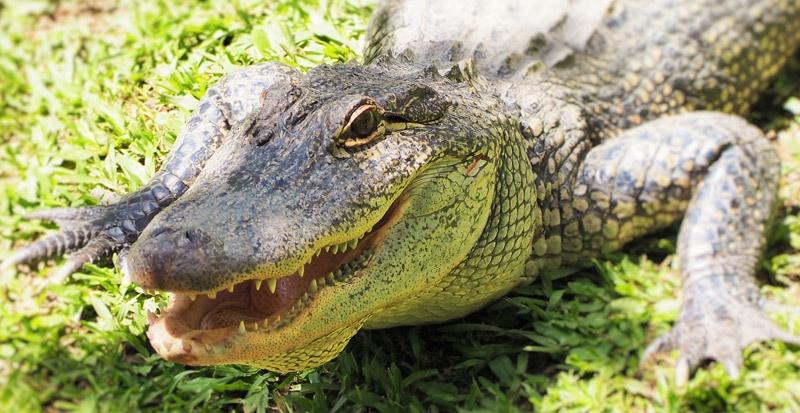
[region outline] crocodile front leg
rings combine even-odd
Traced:
[[[774,204],[779,171],[777,156],[759,130],[737,117],[715,113],[692,113],[657,120],[633,129],[591,150],[578,171],[571,201],[562,208],[563,250],[577,259],[616,248],[641,235],[669,225],[684,216],[679,236],[678,252],[683,283],[683,300],[678,322],[670,332],[655,341],[645,353],[645,359],[655,352],[677,349],[681,353],[676,367],[676,383],[681,384],[687,380],[691,369],[704,360],[711,359],[723,363],[730,375],[737,377],[743,348],[753,342],[772,338],[800,344],[800,337],[784,332],[766,316],[754,275],[765,241],[765,228]]]
[[[31,262],[74,251],[54,277],[56,281],[62,280],[85,264],[127,247],[135,241],[154,216],[183,194],[193,182],[205,164],[226,137],[233,126],[242,121],[259,107],[263,91],[278,82],[288,82],[294,72],[287,66],[275,63],[265,63],[234,72],[209,89],[182,130],[166,162],[150,182],[140,189],[121,198],[118,202],[108,205],[86,207],[53,209],[28,214],[26,218],[51,220],[61,225],[61,232],[47,236],[27,246],[5,261],[0,268]]]

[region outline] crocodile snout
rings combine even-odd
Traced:
[[[208,270],[217,260],[213,260],[214,251],[218,251],[214,246],[215,242],[207,233],[199,229],[190,229],[162,226],[153,229],[141,237],[132,247],[126,258],[126,270],[132,281],[147,289],[154,289],[174,291],[197,290],[203,290],[207,287],[212,285],[212,281],[207,277],[198,277],[197,274],[208,273],[210,271],[196,271],[200,268]]]

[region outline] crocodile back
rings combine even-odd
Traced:
[[[529,113],[540,112],[548,98],[575,103],[588,113],[588,120],[601,137],[615,135],[620,131],[663,115],[690,110],[713,110],[744,114],[771,79],[800,45],[800,0],[565,0],[508,1],[454,0],[399,0],[384,2],[378,9],[370,26],[365,53],[367,63],[381,54],[402,55],[421,64],[445,68],[462,59],[473,59],[481,75],[497,84],[494,89]]]

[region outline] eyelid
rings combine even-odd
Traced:
[[[362,112],[364,108],[370,107],[374,107],[380,109],[376,102],[370,98],[364,98],[352,107],[348,113],[345,118],[345,124],[349,124],[356,116]]]
[[[380,115],[384,115],[382,109],[376,105],[372,103],[366,103],[358,106],[351,112],[347,119],[345,127],[349,127],[352,122],[360,115],[366,111],[371,110],[377,110]]]

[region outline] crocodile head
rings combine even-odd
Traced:
[[[292,371],[321,364],[335,357],[358,329],[435,321],[462,315],[464,310],[441,308],[427,320],[429,298],[445,276],[466,259],[484,230],[492,208],[496,184],[500,134],[512,122],[504,117],[501,102],[478,97],[473,86],[442,77],[434,69],[422,70],[395,64],[362,66],[351,64],[319,67],[287,83],[272,86],[263,93],[261,109],[234,128],[187,192],[154,219],[128,253],[125,266],[131,279],[144,287],[172,292],[172,301],[160,316],[151,315],[148,334],[154,347],[164,358],[192,365],[242,363],[280,371]]]

